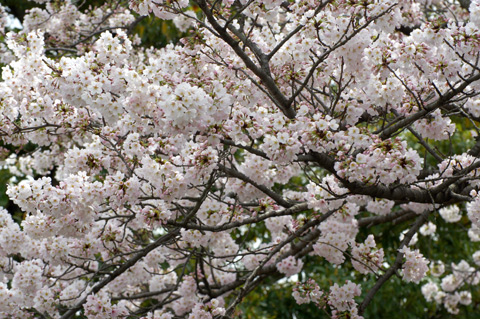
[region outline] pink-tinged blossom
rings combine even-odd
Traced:
[[[446,294],[444,298],[443,299],[443,304],[448,312],[454,315],[458,314],[459,313],[458,304],[460,300],[460,296],[458,294],[452,293],[454,294]]]
[[[451,274],[442,278],[441,285],[442,290],[446,292],[452,292],[456,290],[457,288],[461,287],[463,283],[461,279],[453,274]]]
[[[193,307],[192,311],[187,318],[190,319],[211,319],[215,317],[216,316],[223,316],[225,313],[225,309],[219,305],[223,305],[223,301],[221,302],[217,299],[212,299],[209,303],[205,305],[202,303],[198,303]]]
[[[7,10],[0,5],[0,62],[3,66],[0,84],[0,164],[11,176],[6,195],[22,212],[13,214],[0,208],[0,318],[29,319],[39,314],[58,319],[66,308],[80,308],[87,319],[125,318],[140,310],[143,319],[208,319],[225,315],[225,300],[210,296],[231,296],[257,282],[257,278],[245,281],[254,269],[261,277],[273,273],[287,277],[300,273],[309,259],[356,271],[359,278],[382,267],[384,252],[368,231],[376,222],[397,224],[417,213],[439,214],[448,224],[461,221],[464,202],[471,225],[467,233],[472,242],[480,241],[480,198],[473,190],[468,199],[466,190],[479,189],[477,156],[468,139],[445,153],[437,142],[475,137],[475,126],[466,132],[461,116],[475,121],[480,114],[477,60],[480,43],[480,1],[472,0],[468,10],[452,2],[441,3],[444,13],[431,15],[441,4],[437,1],[342,1],[319,6],[319,1],[216,1],[214,11],[205,0],[192,5],[190,1],[130,0],[113,7],[108,5],[81,9],[71,1],[34,0],[43,5],[26,12],[21,30],[8,33]],[[466,260],[454,263],[430,262],[431,281],[421,288],[427,302],[441,303],[454,315],[476,298],[466,288],[480,283],[480,274]],[[313,303],[334,318],[361,318],[354,298],[360,296],[360,286],[348,280],[345,285],[333,281],[321,289],[313,279],[295,286],[292,294],[298,304]],[[138,15],[171,20],[183,37],[160,48],[145,48],[139,36],[130,32],[136,23],[144,23]],[[427,273],[429,261],[418,251],[404,246],[403,279],[418,284]],[[430,222],[419,229],[420,235],[437,237],[436,226]],[[480,255],[477,251],[468,257],[478,266]],[[146,309],[154,299],[159,309]],[[92,293],[92,286],[103,285],[99,292]],[[359,232],[366,242],[355,242]],[[427,165],[435,156],[438,166]]]
[[[188,230],[182,229],[181,232],[182,240],[185,242],[186,246],[196,247],[198,248],[202,246],[207,246],[210,234],[205,234],[196,229]]]
[[[173,22],[176,28],[181,32],[185,32],[191,27],[195,24],[196,15],[194,11],[189,10],[184,12],[184,15],[177,15],[173,18]]]
[[[312,254],[324,257],[328,261],[337,265],[342,264],[345,260],[344,252],[348,249],[358,232],[357,222],[354,217],[359,211],[359,207],[353,203],[346,203],[341,209],[319,226],[321,233],[320,237],[313,246],[313,252]]]
[[[430,262],[430,274],[435,277],[439,277],[444,274],[445,270],[445,264],[441,261]]]
[[[467,233],[469,237],[469,239],[473,242],[479,242],[480,240],[480,229],[477,225],[473,224],[472,224],[470,229],[469,229]]]
[[[94,295],[90,295],[87,297],[87,301],[84,305],[85,313],[88,319],[95,319],[120,318],[124,317],[127,313],[127,308],[121,303],[117,304],[113,304],[106,294],[99,293]]]
[[[333,176],[328,176],[323,178],[320,184],[312,183],[312,182],[306,185],[307,191],[304,196],[305,196],[310,208],[322,213],[331,210],[337,209],[341,207],[345,200],[336,198],[332,193],[338,195],[342,195],[348,192],[347,188],[343,188]],[[333,192],[330,192],[327,190],[331,190]]]
[[[426,274],[428,270],[428,265],[429,261],[423,257],[419,250],[412,250],[405,246],[398,251],[404,254],[405,261],[402,267],[402,277],[406,282],[410,282],[419,283],[423,279]]]
[[[330,291],[328,297],[328,303],[335,311],[338,314],[345,312],[349,312],[353,317],[359,319],[363,317],[357,315],[357,304],[354,298],[361,295],[361,286],[347,280],[343,286],[340,286],[336,283],[330,287]],[[339,316],[335,318],[339,318]]]
[[[48,313],[53,316],[56,312],[55,304],[56,306],[56,299],[58,291],[54,288],[46,287],[41,288],[43,289],[38,290],[35,296],[34,301],[34,308],[43,313]]]
[[[407,149],[406,143],[398,140],[394,141],[390,140],[380,141],[371,145],[367,150],[362,153],[357,154],[354,158],[347,156],[345,160],[336,162],[335,169],[340,176],[352,182],[359,181],[369,184],[375,184],[379,183],[387,185],[394,183],[394,182],[405,183],[413,182],[420,172],[423,161],[415,150]],[[344,148],[349,150],[349,147]]]
[[[292,231],[293,221],[291,216],[281,216],[277,217],[271,218],[265,221],[265,224],[268,230],[271,232],[272,238],[282,237],[283,236],[285,232]]]
[[[17,301],[16,294],[13,289],[9,289],[7,285],[7,284],[0,282],[0,308],[4,313],[14,312],[17,307]]]
[[[3,208],[0,208],[0,254],[5,256],[17,253],[22,250],[25,244],[27,239],[17,223],[15,223],[8,211]]]
[[[459,297],[459,303],[463,305],[470,305],[472,302],[472,295],[470,291],[459,291],[461,292],[457,292]]]
[[[313,245],[314,254],[323,257],[331,263],[336,264],[341,264],[346,260],[343,254],[347,249],[351,241],[350,237],[344,233],[339,232],[337,233],[332,233],[324,235],[317,243]]]
[[[427,283],[421,287],[421,291],[425,299],[429,302],[433,301],[435,299],[434,298],[439,291],[439,289],[438,285],[432,282],[429,282]]]
[[[292,295],[297,303],[299,305],[307,303],[312,302],[319,307],[325,306],[324,301],[323,293],[319,286],[314,280],[310,278],[304,283],[297,283],[293,289]]]
[[[480,197],[475,190],[472,190],[471,194],[470,195],[475,199],[467,204],[467,215],[470,220],[477,228],[480,227]]]
[[[452,223],[460,221],[462,215],[460,211],[460,208],[456,205],[452,205],[450,206],[441,208],[439,211],[440,216],[447,222]]]
[[[198,303],[199,299],[196,293],[196,288],[195,290],[196,285],[195,280],[192,276],[185,276],[178,289],[178,293],[180,294],[181,298],[177,300],[172,303],[172,308],[176,315],[182,315],[193,309],[194,306]]]
[[[177,284],[176,283],[178,278],[175,272],[170,269],[163,274],[159,273],[152,277],[149,282],[149,291],[154,292],[163,290],[167,288],[168,286]],[[163,294],[161,294],[156,298],[161,299],[166,296]]]
[[[461,260],[458,264],[453,263],[451,264],[452,270],[453,275],[461,279],[462,283],[476,285],[480,282],[480,276],[477,272],[475,268],[469,265],[465,260]]]
[[[369,235],[365,241],[365,242],[361,244],[355,243],[352,248],[352,264],[355,269],[361,273],[365,274],[378,271],[383,263],[384,253],[382,248],[377,249],[375,241],[373,235]]]
[[[449,176],[453,175],[455,171],[460,171],[467,168],[476,162],[476,158],[469,154],[465,154],[456,155],[449,158],[445,160],[438,165],[439,170],[442,171],[444,176]],[[477,170],[473,170],[467,175],[474,176]]]
[[[421,120],[415,123],[415,128],[419,134],[425,138],[429,138],[435,140],[444,140],[449,138],[455,131],[455,124],[451,122],[450,118],[442,116],[441,112],[437,109],[436,111],[431,114],[431,118]]]
[[[170,312],[154,311],[154,313],[148,313],[148,315],[143,317],[140,318],[142,319],[171,319],[173,318],[173,314],[169,313]]]
[[[19,296],[19,301],[22,306],[27,308],[33,306],[33,298],[36,294],[42,287],[44,283],[45,279],[43,278],[43,274],[45,265],[44,265],[43,261],[36,259],[33,260],[25,261],[21,263],[16,266],[16,272],[12,279],[11,285],[13,290],[16,291]]]
[[[428,223],[421,226],[419,230],[419,233],[424,236],[430,236],[434,237],[434,236],[436,232],[436,225],[431,222],[428,222]]]
[[[381,199],[376,199],[369,201],[366,207],[368,211],[378,215],[386,215],[390,213],[393,206],[394,206],[394,202],[389,200]]]
[[[278,271],[284,274],[288,277],[289,277],[298,273],[302,270],[303,265],[303,261],[292,256],[289,256],[276,264]]]

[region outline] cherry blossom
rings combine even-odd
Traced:
[[[418,283],[425,275],[428,270],[428,262],[418,250],[412,250],[407,247],[403,247],[399,252],[403,253],[405,257],[406,261],[403,265],[403,273],[402,275],[404,280],[408,282],[413,282]]]
[[[8,8],[0,5],[0,164],[8,179],[9,210],[0,207],[0,318],[31,318],[38,316],[64,319],[82,316],[88,319],[135,317],[149,319],[236,317],[240,306],[257,287],[269,284],[285,288],[298,305],[312,303],[333,318],[364,318],[382,285],[392,284],[391,277],[399,273],[405,282],[417,284],[427,303],[439,304],[453,315],[478,302],[475,288],[480,282],[480,253],[470,246],[480,240],[480,184],[479,93],[480,2],[398,1],[194,1],[132,0],[84,7],[73,0],[36,0],[23,17],[21,30],[10,29]],[[151,47],[141,37],[146,22],[174,28],[179,39]],[[444,232],[456,233],[462,227],[467,254],[455,260],[441,257]],[[326,277],[321,268],[338,270],[338,277]]]

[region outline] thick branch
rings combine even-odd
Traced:
[[[431,103],[427,105],[422,109],[415,113],[407,117],[388,127],[381,132],[380,137],[382,139],[387,139],[391,137],[395,132],[408,126],[416,121],[420,119],[429,113],[441,107],[446,104],[454,97],[458,94],[462,93],[467,87],[471,83],[476,81],[480,79],[480,73],[475,74],[467,79],[460,85],[456,88],[452,89],[443,95],[439,97],[436,101]]]
[[[219,170],[225,173],[229,176],[237,178],[249,184],[250,184],[264,193],[268,196],[272,198],[278,204],[284,207],[288,208],[293,206],[294,204],[285,200],[283,197],[269,188],[263,185],[261,185],[255,182],[247,176],[240,172],[234,169],[226,167],[220,164],[219,166]]]
[[[237,228],[241,226],[260,222],[269,218],[275,217],[282,216],[292,215],[308,209],[308,203],[301,203],[279,211],[274,211],[256,216],[252,217],[245,218],[240,221],[236,221],[214,226],[194,224],[192,223],[187,224],[179,223],[173,220],[167,222],[168,225],[177,226],[182,226],[187,229],[194,229],[204,231],[218,232],[232,229]]]
[[[254,74],[258,76],[267,89],[273,101],[287,117],[291,119],[295,118],[296,114],[295,110],[289,104],[288,100],[280,90],[272,77],[268,74],[269,72],[267,67],[268,63],[267,57],[260,51],[256,49],[252,42],[248,42],[250,48],[255,50],[256,54],[261,60],[267,62],[262,67],[258,67],[250,58],[244,50],[240,47],[239,42],[232,37],[227,31],[227,29],[219,25],[217,21],[211,12],[205,0],[196,1],[196,2],[205,15],[208,21],[216,32],[217,32],[221,39],[227,43],[242,60],[245,64],[247,68],[251,70]],[[242,36],[243,41],[246,41],[246,37]],[[240,32],[235,32],[238,37]],[[226,26],[231,28],[231,25]]]
[[[101,281],[93,287],[89,293],[84,298],[62,315],[61,319],[65,319],[72,318],[75,314],[78,311],[82,308],[83,304],[87,301],[87,297],[100,291],[104,287],[137,263],[141,259],[153,250],[176,237],[180,233],[180,229],[178,228],[165,235],[162,236],[153,243],[147,246],[134,256],[114,271],[106,278]]]
[[[397,212],[391,213],[387,215],[381,216],[375,216],[362,218],[358,220],[358,227],[364,227],[368,228],[376,225],[391,222],[395,225],[399,223],[413,218],[419,215],[412,211],[399,211]]]

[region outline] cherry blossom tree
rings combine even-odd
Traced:
[[[368,318],[369,307],[382,302],[382,290],[399,278],[398,291],[413,284],[425,303],[444,313],[459,314],[474,310],[480,299],[480,251],[475,248],[480,238],[480,144],[478,124],[480,120],[480,1],[402,0],[239,0],[217,1],[111,0],[102,5],[83,6],[71,0],[35,0],[36,6],[23,17],[21,30],[10,31],[8,7],[0,7],[0,62],[3,66],[0,84],[0,150],[2,167],[12,176],[6,193],[22,214],[0,209],[0,318],[132,318],[155,319],[180,318],[241,318],[252,295],[264,287],[288,287],[289,299],[328,318]],[[172,21],[182,38],[161,48],[147,47],[136,29],[147,16]],[[447,253],[451,241],[463,248],[453,256]]]

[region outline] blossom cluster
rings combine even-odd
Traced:
[[[323,297],[322,298],[323,293],[320,289],[319,285],[311,278],[304,283],[297,283],[293,290],[292,295],[297,303],[298,305],[312,302],[320,307],[325,306],[322,305]]]
[[[248,1],[129,0],[85,8],[73,0],[35,0],[41,5],[26,12],[20,31],[8,32],[8,10],[0,5],[0,165],[10,178],[6,194],[17,211],[0,210],[0,318],[60,317],[81,312],[87,319],[136,317],[150,319],[234,317],[236,303],[271,275],[288,278],[280,284],[289,285],[298,278],[310,278],[295,285],[292,296],[298,304],[312,303],[328,311],[332,318],[360,318],[370,299],[357,307],[361,284],[327,277],[330,287],[322,287],[312,279],[310,261],[352,274],[360,280],[383,274],[390,249],[376,235],[378,224],[396,225],[429,215],[443,218],[423,224],[408,245],[392,255],[403,254],[405,262],[389,265],[400,269],[405,282],[419,283],[431,275],[421,289],[428,302],[442,303],[452,315],[477,297],[467,289],[479,284],[480,276],[470,260],[480,266],[480,252],[469,251],[470,257],[457,263],[430,261],[414,245],[429,239],[438,250],[443,230],[456,222],[467,228],[470,242],[480,242],[480,214],[478,142],[462,140],[478,133],[480,74],[477,66],[480,43],[480,1],[471,0],[469,11],[455,4],[426,1]],[[143,46],[140,36],[156,16],[163,28],[176,28],[181,39],[157,48]]]
[[[341,314],[348,312],[351,318],[362,319],[363,317],[359,315],[358,316],[357,305],[354,298],[361,294],[361,290],[360,286],[348,280],[347,280],[343,286],[339,286],[336,282],[332,287],[331,285],[328,300],[328,304],[334,309],[333,313],[333,318],[341,318]]]
[[[402,247],[404,248],[399,249],[399,252],[403,253],[406,260],[403,264],[402,269],[403,271],[402,276],[405,281],[410,282],[419,283],[423,279],[426,274],[428,270],[428,265],[429,261],[421,254],[419,250],[412,250],[406,246]]]
[[[464,259],[457,264],[453,263],[451,265],[452,272],[449,274],[444,274],[445,268],[441,262],[435,266],[440,266],[440,271],[433,269],[430,270],[432,276],[437,277],[444,276],[440,282],[431,280],[422,286],[421,290],[423,295],[427,301],[443,305],[448,312],[452,314],[459,314],[461,305],[467,306],[472,303],[472,293],[468,290],[461,290],[466,285],[476,285],[480,282],[480,277],[475,268],[470,266]]]
[[[356,244],[352,249],[352,264],[355,269],[361,273],[365,274],[370,272],[374,272],[378,270],[382,266],[384,255],[383,249],[377,249],[375,241],[373,235],[369,235],[365,241],[365,243],[360,244]]]
[[[397,182],[400,183],[409,183],[415,180],[421,169],[422,160],[414,150],[407,150],[407,146],[405,141],[396,141],[388,140],[372,144],[368,149],[363,152],[356,155],[355,158],[348,158],[342,162],[336,162],[336,169],[338,174],[351,182],[360,181],[369,184],[374,184],[379,183],[387,185]]]

